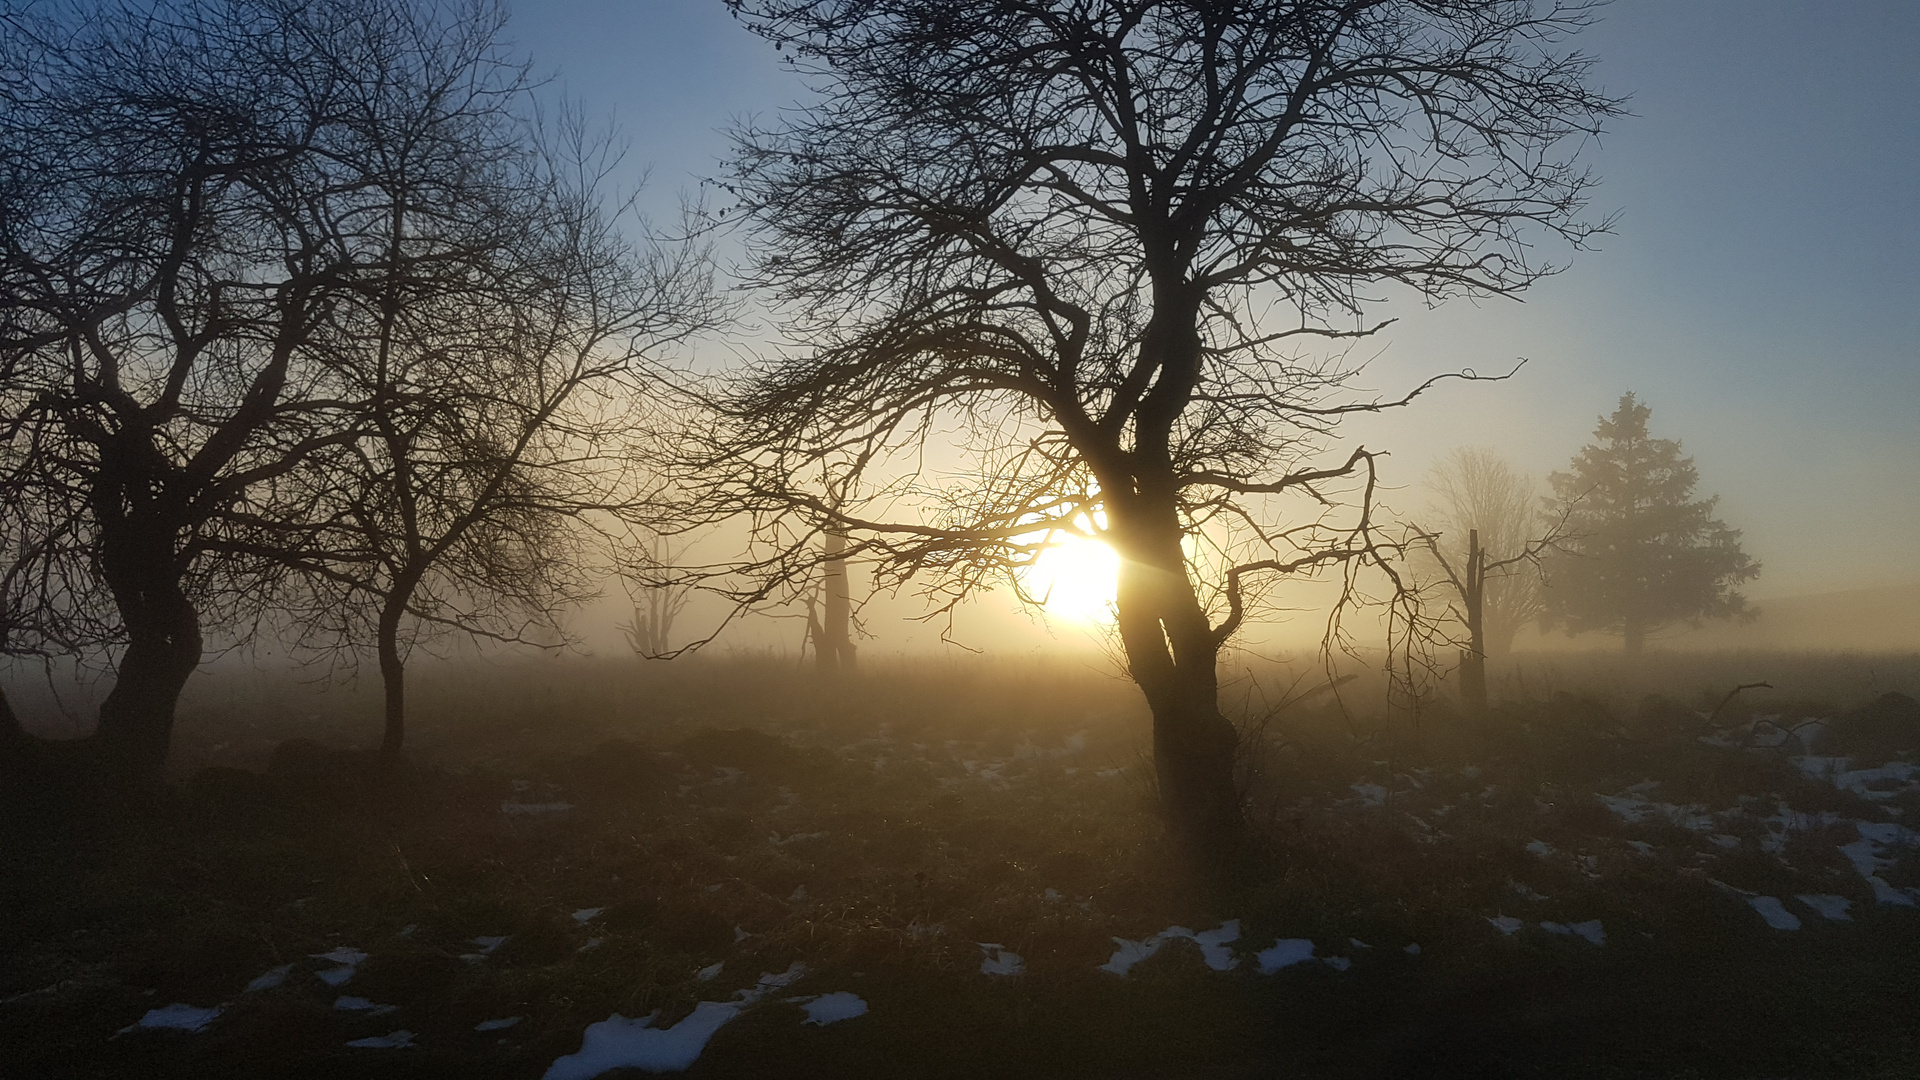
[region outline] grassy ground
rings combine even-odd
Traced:
[[[1920,1054],[1920,910],[1881,904],[1841,847],[1858,841],[1857,821],[1916,824],[1920,793],[1867,797],[1806,774],[1784,751],[1708,743],[1700,715],[1757,664],[1781,689],[1745,694],[1715,719],[1838,714],[1887,690],[1920,691],[1914,658],[1750,658],[1631,673],[1599,661],[1540,661],[1495,716],[1468,721],[1439,710],[1391,727],[1325,695],[1279,713],[1247,747],[1254,834],[1244,861],[1224,873],[1192,869],[1158,839],[1141,708],[1130,685],[1080,666],[1035,662],[883,667],[837,682],[768,662],[714,662],[620,671],[571,664],[422,679],[413,765],[387,776],[346,746],[373,738],[361,698],[203,692],[181,723],[178,780],[139,801],[107,796],[53,765],[10,781],[0,831],[0,1077],[537,1077],[609,1014],[658,1015],[660,1027],[801,961],[808,974],[719,1029],[689,1076],[846,1077],[1906,1077]],[[1204,931],[1240,919],[1239,966],[1211,971],[1191,944],[1174,941],[1122,978],[1100,970],[1121,938],[1139,940],[1176,924]],[[114,1032],[174,1002],[227,1008],[203,1033]],[[868,1014],[816,1028],[782,995],[857,993]],[[1260,975],[1253,954],[1282,938],[1308,938],[1347,970],[1316,961]],[[343,986],[323,984],[316,955],[346,946],[369,954]],[[1920,856],[1890,845],[1879,876],[1893,888],[1920,887]],[[1849,898],[1852,920],[1828,923],[1791,897],[1802,892]],[[1770,929],[1744,894],[1779,897],[1803,928]],[[1023,975],[983,975],[981,941],[1022,956]],[[1631,822],[1599,796],[1681,808],[1679,825],[1654,809]],[[356,1049],[348,1041],[404,1029],[416,1036],[407,1050]],[[1605,945],[1539,928],[1599,919]],[[398,1007],[377,1017],[335,1009],[341,994]],[[292,964],[282,986],[244,993],[261,972]],[[1280,671],[1244,700],[1275,701]],[[516,1016],[515,1026],[480,1034],[478,1022]],[[1488,921],[1502,915],[1526,924],[1509,936]]]

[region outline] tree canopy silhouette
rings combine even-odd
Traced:
[[[1547,588],[1543,589],[1543,622],[1576,633],[1595,631],[1622,634],[1627,654],[1641,653],[1648,635],[1675,622],[1748,615],[1745,600],[1735,586],[1757,576],[1761,570],[1739,546],[1740,533],[1712,515],[1718,498],[1693,499],[1699,476],[1691,458],[1682,456],[1679,440],[1652,438],[1647,423],[1652,410],[1627,392],[1612,415],[1600,419],[1592,442],[1575,455],[1570,471],[1551,474],[1550,509],[1565,516],[1568,540],[1546,557]]]
[[[921,575],[945,605],[1029,562],[1060,531],[1098,537],[1122,556],[1116,617],[1128,667],[1152,707],[1160,795],[1171,825],[1189,839],[1228,835],[1240,820],[1232,773],[1236,734],[1217,704],[1216,656],[1274,576],[1371,560],[1382,551],[1370,513],[1375,454],[1361,447],[1320,460],[1339,417],[1412,400],[1353,393],[1353,368],[1304,345],[1374,333],[1364,314],[1377,290],[1393,285],[1425,298],[1516,293],[1553,270],[1532,245],[1541,230],[1577,247],[1600,226],[1580,219],[1590,182],[1574,155],[1617,106],[1587,85],[1590,60],[1562,46],[1589,19],[1587,6],[1500,2],[1199,2],[1195,0],[731,0],[741,18],[815,77],[819,99],[774,128],[743,130],[730,187],[755,230],[755,282],[785,306],[791,349],[750,367],[727,389],[703,459],[710,516],[750,515],[761,528],[744,601],[797,585],[830,526],[887,582]],[[952,433],[968,456],[964,468],[928,464],[926,444]],[[859,476],[859,502],[832,500]]]

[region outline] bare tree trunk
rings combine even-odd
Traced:
[[[114,687],[100,706],[95,742],[113,768],[135,779],[156,778],[161,772],[168,754],[178,697],[203,657],[197,610],[184,594],[176,557],[173,529],[135,518],[102,515],[100,557],[103,574],[121,616],[129,640],[118,664]]]
[[[13,710],[3,688],[0,688],[0,754],[25,743],[27,739],[26,733]]]
[[[1487,706],[1486,673],[1486,646],[1484,630],[1485,553],[1480,547],[1478,530],[1470,530],[1470,547],[1465,571],[1466,577],[1464,595],[1466,625],[1469,633],[1469,646],[1461,658],[1461,693],[1463,704],[1471,711],[1484,711]]]
[[[406,601],[390,595],[382,608],[377,630],[377,652],[383,687],[384,723],[381,753],[383,759],[389,761],[397,759],[403,746],[405,734],[405,668],[398,644],[398,632]]]
[[[1217,671],[1218,641],[1186,575],[1177,520],[1170,504],[1155,516],[1157,527],[1119,526],[1111,534],[1122,557],[1116,600],[1117,618],[1132,678],[1142,688],[1153,718],[1155,762],[1162,811],[1170,827],[1192,850],[1213,851],[1238,834],[1243,822],[1234,772],[1238,734],[1219,709]]]
[[[381,753],[383,759],[390,762],[398,759],[405,739],[405,663],[399,644],[399,631],[412,597],[423,575],[423,570],[409,566],[396,576],[385,595],[377,626],[377,653],[383,684],[384,723]]]
[[[831,670],[852,670],[855,665],[855,651],[851,631],[851,604],[847,562],[842,556],[847,546],[847,536],[842,532],[830,530],[824,534],[823,594],[822,617],[815,643],[817,662],[821,668]]]

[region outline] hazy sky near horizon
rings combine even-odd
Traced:
[[[1399,414],[1352,426],[1351,436],[1393,453],[1390,478],[1411,488],[1395,498],[1412,508],[1428,464],[1455,445],[1488,445],[1537,475],[1563,466],[1625,390],[1652,405],[1654,434],[1681,439],[1701,471],[1701,492],[1721,495],[1721,513],[1765,567],[1749,595],[1779,595],[1920,579],[1920,157],[1920,4],[1904,0],[1617,0],[1579,43],[1599,58],[1599,84],[1631,98],[1630,111],[1586,157],[1602,180],[1593,209],[1620,213],[1616,231],[1524,299],[1388,309],[1402,320],[1377,340],[1367,382],[1389,391],[1463,365],[1486,372],[1528,357],[1523,374],[1504,385],[1449,386]],[[773,114],[805,93],[769,47],[731,22],[720,0],[513,0],[512,38],[593,116],[613,115],[631,144],[630,161],[649,172],[647,204],[662,214],[717,171],[731,121]]]

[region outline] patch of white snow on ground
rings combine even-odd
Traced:
[[[1136,941],[1116,937],[1112,939],[1118,947],[1106,964],[1100,965],[1099,969],[1124,977],[1134,965],[1156,954],[1165,943],[1175,940],[1192,940],[1200,948],[1203,961],[1214,971],[1232,970],[1239,963],[1230,945],[1239,940],[1241,931],[1239,919],[1223,921],[1215,930],[1197,932],[1182,926],[1174,926],[1142,940]]]
[[[1798,917],[1785,909],[1780,900],[1771,896],[1755,896],[1747,898],[1747,902],[1763,919],[1769,926],[1777,930],[1791,931],[1801,929],[1802,923]]]
[[[699,970],[696,974],[697,981],[710,981],[719,976],[724,968],[724,961],[720,961]]]
[[[1377,807],[1384,805],[1388,796],[1388,790],[1381,785],[1369,783],[1352,784],[1350,789],[1356,793],[1364,806]]]
[[[601,915],[606,909],[602,907],[578,909],[572,913],[572,918],[577,924],[584,925]]]
[[[1128,973],[1132,966],[1154,955],[1163,943],[1163,939],[1158,935],[1137,941],[1116,937],[1112,939],[1118,947],[1108,962],[1100,966],[1099,970],[1107,971],[1124,978]]]
[[[1537,857],[1546,858],[1556,853],[1556,849],[1545,842],[1537,839],[1530,842],[1525,846],[1525,850]]]
[[[543,1076],[543,1080],[590,1080],[616,1068],[634,1068],[654,1072],[684,1072],[696,1061],[715,1032],[742,1012],[740,1004],[705,1001],[698,1003],[691,1014],[668,1029],[651,1026],[659,1013],[632,1020],[617,1013],[585,1029],[581,1051],[556,1059]]]
[[[365,1012],[372,1016],[384,1015],[398,1010],[398,1006],[377,1004],[365,998],[350,996],[341,996],[336,998],[332,1008],[339,1011]]]
[[[483,1033],[508,1029],[522,1022],[525,1018],[521,1016],[508,1017],[484,1021],[474,1026],[474,1031]]]
[[[312,959],[322,959],[331,961],[340,966],[314,973],[318,978],[330,987],[339,987],[352,978],[356,971],[358,965],[368,959],[368,954],[360,950],[349,947],[341,947],[322,954],[312,954]]]
[[[580,1052],[556,1059],[542,1080],[587,1080],[617,1068],[633,1068],[656,1072],[684,1071],[696,1061],[715,1032],[749,1006],[802,978],[806,972],[805,965],[795,960],[783,974],[764,973],[754,987],[738,991],[733,1002],[701,1001],[690,1014],[670,1028],[653,1028],[658,1012],[634,1020],[615,1013],[607,1020],[587,1026]]]
[[[803,1024],[825,1025],[865,1015],[869,1009],[868,1003],[851,992],[839,991],[821,995],[804,1002],[802,1006],[808,1015]]]
[[[287,964],[275,968],[257,977],[248,984],[243,992],[248,993],[254,993],[276,988],[282,985],[292,970],[293,965]]]
[[[1322,958],[1323,962],[1335,970],[1344,972],[1350,969],[1351,965],[1351,959],[1344,957],[1333,957],[1331,956]]]
[[[1851,901],[1844,897],[1831,894],[1796,894],[1795,898],[1829,921],[1852,921],[1849,912]]]
[[[1896,888],[1879,876],[1879,871],[1891,865],[1893,860],[1882,856],[1881,848],[1891,846],[1911,847],[1920,845],[1920,834],[1895,823],[1873,823],[1856,820],[1855,825],[1859,840],[1838,847],[1872,888],[1876,902],[1901,906],[1920,906],[1920,890]]]
[[[1487,922],[1504,935],[1510,936],[1526,926],[1523,920],[1509,916],[1502,915],[1494,917],[1488,917]]]
[[[202,1032],[225,1011],[225,1005],[202,1008],[183,1003],[175,1003],[148,1011],[135,1023],[120,1030],[119,1034],[126,1034],[139,1030],[172,1030],[194,1033]]]
[[[1284,968],[1313,959],[1315,947],[1310,939],[1278,939],[1273,947],[1257,952],[1255,957],[1260,975],[1271,974]]]
[[[1603,946],[1606,942],[1606,936],[1601,920],[1590,920],[1584,922],[1568,924],[1568,930],[1597,946]]]
[[[1024,961],[1020,955],[1006,950],[1004,946],[996,943],[977,943],[983,951],[983,958],[980,969],[981,974],[992,976],[1014,976],[1024,973]]]
[[[385,1036],[371,1037],[349,1041],[346,1045],[353,1048],[374,1049],[402,1049],[414,1046],[414,1033],[405,1029],[392,1032]]]
[[[1408,955],[1416,956],[1420,955],[1422,951],[1420,946],[1416,943],[1409,943],[1404,950]]]

